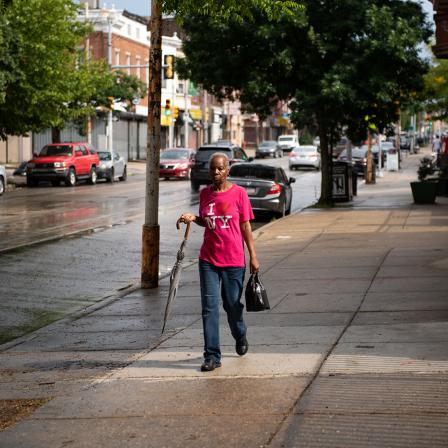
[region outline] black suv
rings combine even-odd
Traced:
[[[211,181],[209,177],[209,158],[215,153],[220,152],[226,154],[229,159],[230,165],[241,162],[253,161],[253,158],[249,158],[243,149],[230,143],[219,142],[200,146],[196,153],[190,175],[191,187],[194,192],[198,191],[201,184],[211,184]]]

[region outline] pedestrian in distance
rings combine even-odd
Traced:
[[[229,160],[224,153],[216,153],[211,156],[209,163],[209,174],[213,184],[200,191],[199,215],[184,212],[179,219],[184,223],[192,222],[205,228],[203,242],[199,256],[199,267],[204,343],[204,360],[200,371],[211,371],[221,366],[221,354],[219,336],[219,315],[221,298],[232,335],[235,340],[235,349],[238,355],[243,356],[248,352],[247,328],[243,318],[243,305],[240,300],[242,295],[245,272],[244,242],[248,250],[250,259],[250,273],[257,273],[260,267],[256,254],[250,222],[254,217],[248,196],[243,188],[228,181],[229,169]]]

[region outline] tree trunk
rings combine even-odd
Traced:
[[[370,184],[374,183],[373,175],[373,171],[374,167],[372,153],[372,134],[370,128],[368,131],[368,149],[367,154],[366,171],[366,184]]]
[[[51,128],[52,142],[53,143],[61,143],[61,129],[53,127]]]
[[[332,183],[331,162],[332,164],[331,155],[331,147],[329,139],[327,130],[324,125],[319,124],[319,133],[321,153],[321,194],[320,198],[318,202],[321,205],[333,205],[332,194]]]
[[[151,42],[149,60],[148,120],[147,143],[146,182],[145,207],[145,222],[143,226],[142,245],[141,288],[158,288],[159,254],[159,247],[160,241],[158,219],[159,191],[159,172],[161,137],[160,133],[161,127],[161,80],[162,58],[162,14],[160,0],[151,0]]]

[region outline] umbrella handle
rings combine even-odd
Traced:
[[[186,227],[184,239],[187,240],[188,240],[189,233],[190,229],[190,224],[192,223],[187,223],[186,226],[188,227]],[[180,229],[180,218],[176,223],[176,227],[179,231]]]

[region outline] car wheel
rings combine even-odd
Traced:
[[[115,175],[114,168],[112,168],[110,173],[110,177],[109,175],[106,180],[107,180],[107,182],[113,183],[115,179]]]
[[[53,187],[55,187],[59,186],[60,182],[61,181],[56,180],[52,180],[51,183]]]
[[[5,181],[3,177],[1,175],[0,177],[0,196],[3,195],[3,194],[5,190]]]
[[[286,205],[284,202],[282,205],[282,208],[280,212],[277,212],[275,216],[278,218],[281,218],[285,216],[286,214]]]
[[[194,192],[198,192],[200,187],[200,183],[199,183],[195,181],[191,180],[190,182],[191,186],[191,190]]]
[[[123,172],[122,176],[120,177],[119,178],[120,181],[126,181],[127,179],[127,166],[125,166]]]
[[[26,184],[27,182],[27,187],[32,188],[37,186],[38,184],[38,182],[31,175],[27,175]]]
[[[73,187],[76,185],[76,174],[74,168],[70,168],[66,178],[65,180],[65,184],[68,186]]]
[[[88,183],[92,185],[95,185],[97,181],[97,177],[96,168],[92,166],[90,172],[89,176]]]

